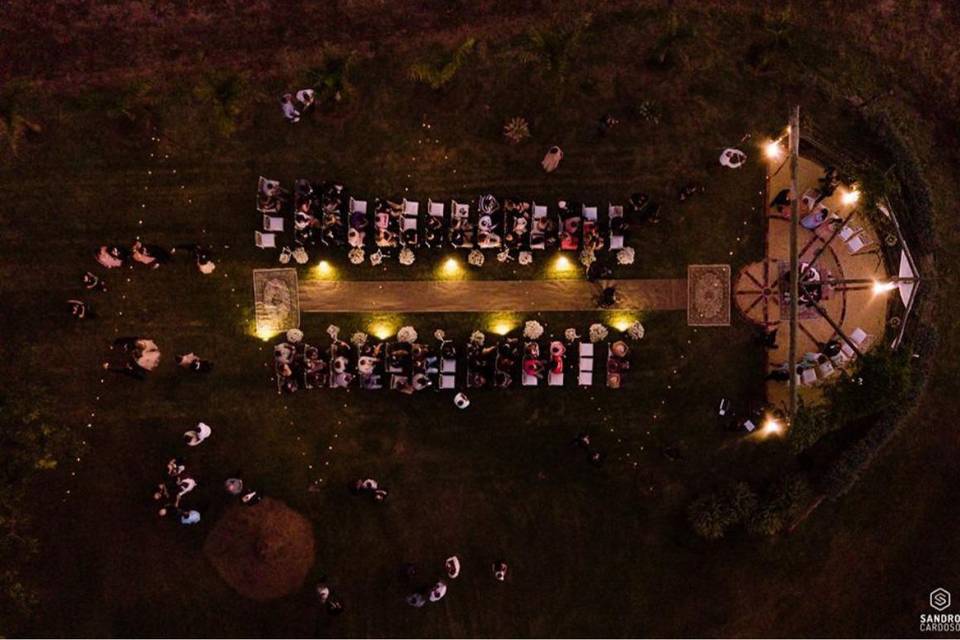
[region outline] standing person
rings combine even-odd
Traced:
[[[97,290],[106,293],[107,289],[105,281],[89,271],[83,275],[83,285],[88,290]]]
[[[92,316],[89,306],[81,300],[72,299],[67,301],[68,309],[73,317],[79,321]]]
[[[563,157],[563,153],[559,146],[553,146],[548,151],[541,163],[541,165],[546,172],[550,173],[554,171],[558,168],[559,164]]]
[[[296,99],[301,105],[301,113],[306,114],[314,108],[315,104],[315,90],[308,88],[299,90],[296,94]]]
[[[285,93],[280,99],[282,113],[286,121],[291,124],[299,122],[301,113],[296,108],[294,104],[294,96],[290,93]]]
[[[829,165],[826,169],[823,177],[819,178],[819,194],[814,202],[814,206],[823,200],[833,195],[840,184],[837,176],[837,172],[836,168]]]
[[[182,368],[201,373],[206,373],[212,370],[213,364],[211,361],[202,359],[195,354],[191,352],[186,354],[178,355],[175,358],[177,365]]]

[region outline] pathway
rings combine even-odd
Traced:
[[[299,282],[300,309],[304,312],[473,312],[507,311],[518,312],[597,310],[596,300],[602,285],[581,280],[522,280],[500,281],[476,280],[448,281],[335,281],[309,280]],[[614,281],[621,301],[617,308],[644,310],[682,310],[687,308],[687,279],[637,279]]]

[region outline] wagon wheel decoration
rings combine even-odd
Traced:
[[[778,273],[773,260],[765,260],[742,267],[738,275],[735,290],[735,299],[740,312],[750,321],[767,328],[779,324],[779,310],[771,308],[779,305],[779,290]]]

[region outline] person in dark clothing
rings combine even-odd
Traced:
[[[813,205],[815,205],[834,194],[840,183],[836,168],[830,166],[826,168],[824,176],[819,179],[819,194]]]
[[[770,203],[770,208],[775,209],[778,213],[782,213],[784,208],[790,205],[790,189],[781,189]]]
[[[600,296],[598,306],[602,308],[609,308],[615,305],[617,302],[616,288],[613,286],[609,286],[604,288]]]
[[[839,340],[833,339],[824,344],[821,350],[823,354],[829,358],[833,358],[841,352],[842,346]]]
[[[778,327],[766,332],[764,336],[764,344],[765,348],[770,349],[776,349],[778,346],[777,341]]]

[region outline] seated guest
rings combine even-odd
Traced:
[[[96,256],[97,261],[103,266],[107,268],[118,268],[124,265],[129,258],[129,252],[124,248],[114,245],[106,245],[100,247]]]
[[[86,272],[83,277],[83,281],[84,287],[88,290],[98,290],[106,293],[107,289],[105,281],[94,274],[90,272]]]
[[[163,263],[169,262],[170,258],[170,254],[164,249],[156,245],[146,245],[138,240],[132,245],[131,254],[134,261],[150,266],[153,268],[158,268]]]
[[[175,358],[178,366],[182,368],[201,373],[206,373],[212,370],[213,366],[212,362],[208,360],[203,360],[193,353],[191,352],[186,354],[178,355]]]
[[[68,309],[73,317],[78,320],[80,320],[93,316],[87,304],[79,300],[72,299],[67,301]]]

